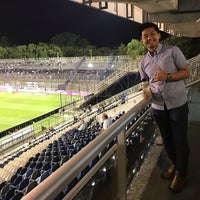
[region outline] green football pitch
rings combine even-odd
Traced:
[[[64,95],[56,94],[51,94],[29,93],[12,93],[0,92],[0,132],[7,129],[12,127],[44,114],[53,110],[61,106],[62,105],[60,104],[65,105],[71,102],[73,97],[74,101],[77,97],[72,96],[74,97]]]

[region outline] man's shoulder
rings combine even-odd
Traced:
[[[103,122],[110,124],[112,121],[112,119],[110,118],[107,119]]]
[[[165,50],[169,49],[174,50],[178,50],[180,48],[178,46],[165,44],[163,46],[162,44],[162,49]]]

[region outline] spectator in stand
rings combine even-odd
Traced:
[[[126,98],[126,94],[124,93],[122,93],[121,97],[120,95],[121,103],[121,104],[125,103]]]
[[[92,112],[92,105],[90,103],[88,108],[89,112]]]
[[[87,127],[85,122],[84,119],[81,119],[80,121],[80,125],[78,129],[78,130],[82,131],[81,130],[87,129],[85,128]]]
[[[96,132],[96,135],[98,135],[103,131],[110,127],[110,126],[112,123],[112,119],[109,117],[108,116],[106,113],[103,113],[101,117],[102,119],[102,124],[99,129],[100,130]]]
[[[99,129],[102,131],[108,128],[112,123],[112,119],[108,117],[109,116],[105,113],[103,113],[102,116],[102,122],[103,120],[102,127]]]

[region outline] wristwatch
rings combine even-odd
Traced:
[[[167,74],[167,80],[171,80],[172,78],[172,74],[168,73]]]

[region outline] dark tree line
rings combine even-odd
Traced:
[[[74,34],[70,33],[64,33],[56,35],[49,41],[51,42],[48,43],[43,43],[33,44],[35,43],[20,45],[11,45],[8,40],[6,36],[1,37],[0,46],[0,59],[11,58],[37,58],[58,57],[65,57],[84,56],[82,55],[89,56],[100,56],[117,55],[119,54],[118,49],[112,49],[108,47],[102,47],[100,48],[90,44],[90,42],[86,39]]]
[[[134,59],[139,55],[141,55],[145,53],[144,47],[142,45],[137,39],[133,39],[126,45],[122,44],[118,47],[114,48],[106,47],[97,47],[93,45],[86,38],[82,38],[78,35],[66,32],[56,35],[52,37],[49,43],[44,43],[32,44],[34,43],[29,44],[19,45],[18,46],[9,44],[8,38],[6,36],[2,36],[0,42],[0,59],[15,58],[37,58],[60,57],[73,57],[78,56],[76,57],[87,56],[97,56],[120,55],[129,55]],[[191,58],[199,53],[200,45],[199,38],[194,39],[186,37],[171,36],[161,41],[161,43],[165,44],[169,44],[178,46],[183,52],[187,59]]]

